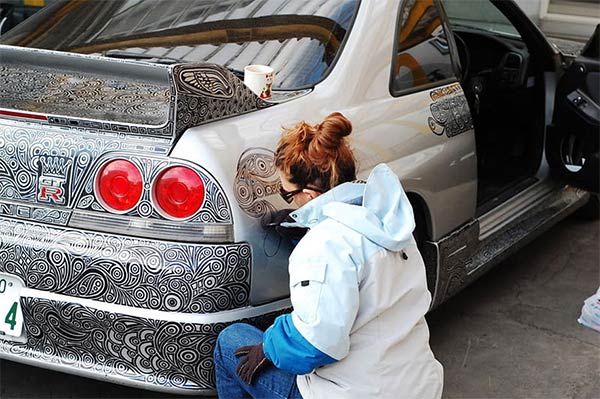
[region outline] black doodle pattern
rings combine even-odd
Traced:
[[[21,128],[8,125],[0,125],[0,201],[15,201],[29,203],[38,203],[39,177],[46,172],[56,175],[58,171],[65,174],[65,190],[68,198],[74,200],[65,202],[65,207],[72,207],[74,202],[77,209],[99,212],[107,212],[98,202],[94,194],[94,181],[97,170],[106,159],[105,153],[132,160],[142,172],[145,183],[143,197],[136,207],[126,214],[129,216],[165,220],[151,204],[151,183],[158,173],[166,167],[182,163],[171,160],[165,156],[169,149],[168,145],[150,140],[143,140],[129,137],[119,140],[101,133],[28,128]],[[200,174],[205,184],[205,201],[200,211],[186,222],[199,224],[212,223],[232,223],[231,209],[222,188],[209,173],[194,165],[190,165]],[[27,205],[4,204],[0,203],[0,214],[62,225],[66,224],[68,216],[66,211],[55,209],[31,208]],[[133,149],[143,152],[144,156],[129,155]]]
[[[245,113],[273,105],[262,100],[257,96],[238,78],[224,67],[214,64],[199,64],[197,65],[178,65],[173,67],[172,73],[177,94],[176,119],[176,133],[179,134],[188,128],[200,125],[212,121]]]
[[[107,312],[70,303],[58,302],[35,298],[22,298],[22,304],[27,340],[26,344],[11,343],[0,341],[0,351],[16,354],[22,357],[29,357],[56,365],[66,365],[72,368],[90,371],[110,376],[117,376],[151,385],[188,390],[214,389],[214,369],[212,354],[217,335],[225,327],[226,323],[202,324],[178,323],[154,320]]]
[[[275,165],[275,155],[273,151],[265,148],[247,148],[240,156],[237,166],[237,173],[234,182],[234,193],[239,206],[248,215],[255,218],[261,218],[276,211],[276,207],[265,198],[278,193],[280,184]]]
[[[171,166],[182,165],[182,161],[175,161],[167,158],[146,156],[142,157],[123,154],[111,154],[111,157],[117,157],[127,159],[134,163],[142,173],[142,177],[145,182],[142,197],[137,205],[124,215],[136,217],[158,219],[164,219],[154,208],[151,201],[152,189],[151,184],[160,172]],[[196,223],[200,224],[211,223],[232,223],[231,210],[223,190],[213,177],[197,166],[189,164],[201,176],[205,187],[205,198],[204,203],[198,213],[188,219],[186,223]],[[88,179],[76,208],[100,212],[107,212],[97,200],[94,194],[94,171]],[[97,169],[105,162],[101,159],[97,164]]]
[[[163,85],[141,81],[128,80],[115,76],[111,77],[87,72],[67,72],[49,67],[37,66],[33,68],[29,65],[4,63],[0,67],[0,83],[0,97],[2,101],[2,107],[33,112],[78,117],[84,112],[87,118],[93,119],[106,120],[118,123],[152,125],[163,125],[168,121],[171,92],[167,82]]]
[[[433,101],[430,107],[431,117],[428,117],[428,124],[433,133],[437,135],[441,135],[445,133],[447,137],[452,137],[473,129],[473,122],[468,103],[459,85],[455,85],[435,90],[429,93]]]
[[[107,131],[113,133],[138,135],[146,137],[152,137],[166,139],[171,139],[173,128],[172,122],[167,123],[161,127],[155,128],[143,126],[120,124],[109,122],[92,121],[84,119],[68,117],[57,117],[51,116],[47,118],[50,125],[54,125],[71,128],[75,126],[81,128]]]
[[[227,99],[233,98],[234,93],[234,84],[227,80],[227,75],[213,68],[203,67],[191,69],[180,69],[178,78],[182,92],[193,95],[207,95],[205,96]]]
[[[208,245],[172,243],[60,228],[53,228],[44,225],[0,219],[0,271],[21,277],[27,287],[77,297],[142,308],[191,313],[209,313],[236,308],[247,305],[249,300],[250,284],[251,251],[248,244]]]
[[[116,133],[168,138],[179,137],[185,130],[208,122],[238,115],[273,105],[262,100],[244,85],[242,81],[224,67],[214,64],[178,65],[169,68],[169,83],[162,84],[114,78],[87,72],[66,72],[46,67],[38,67],[34,70],[26,65],[4,63],[0,68],[0,96],[2,107],[50,115],[47,123],[54,125],[107,131]],[[83,113],[91,119],[79,118]]]
[[[62,158],[70,161],[67,178],[69,184],[65,189],[72,194],[78,191],[85,181],[84,177],[98,157],[103,153],[136,147],[147,153],[167,154],[169,146],[150,141],[142,141],[134,139],[124,140],[118,140],[100,133],[74,131],[66,132],[56,129],[26,128],[0,124],[0,200],[7,200],[29,202],[37,202],[38,180],[43,167],[40,163],[40,159],[44,157],[53,157],[58,160]]]
[[[70,211],[67,211],[50,208],[31,206],[22,204],[6,203],[0,202],[0,216],[7,216],[22,219],[29,219],[44,223],[48,223],[63,226],[67,224],[70,215]]]
[[[0,340],[0,352],[13,354],[51,365],[66,366],[75,370],[87,371],[110,377],[123,377],[133,382],[177,390],[213,390],[215,385],[214,367],[212,354],[218,333],[230,323],[196,324],[161,321],[107,312],[71,303],[52,301],[38,298],[24,297],[21,301],[27,338],[27,344]],[[251,319],[239,320],[264,328],[270,325],[276,316],[290,311],[283,309]]]
[[[437,271],[437,290],[435,293],[433,307],[437,306],[451,297],[461,290],[466,284],[468,279],[467,270],[472,261],[473,255],[476,253],[479,241],[479,223],[473,222],[464,226],[438,242],[438,254],[432,258],[428,256],[430,263],[433,259],[434,265],[437,257],[440,265]]]

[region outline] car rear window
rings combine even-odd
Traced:
[[[292,90],[310,87],[324,78],[332,66],[350,29],[360,0],[200,0],[178,1],[148,0],[76,0],[72,1],[56,1],[16,27],[0,37],[0,43],[4,44],[163,63],[183,62],[187,63],[208,62],[220,64],[240,73],[247,64],[268,64],[276,70],[275,89]]]

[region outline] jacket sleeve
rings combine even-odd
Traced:
[[[359,298],[357,268],[345,243],[327,239],[315,240],[315,236],[320,237],[312,231],[301,241],[290,259],[290,295],[293,308],[292,313],[278,317],[275,322],[264,334],[264,354],[279,368],[295,374],[306,374],[318,367],[343,359],[349,352],[349,334],[357,314]],[[307,254],[302,256],[294,256],[303,253],[303,247]]]
[[[263,347],[266,357],[273,362],[276,367],[294,374],[307,374],[318,367],[335,362],[336,360],[322,352],[305,339],[294,326],[291,314],[286,314],[278,317],[270,328],[265,332],[264,336]]]

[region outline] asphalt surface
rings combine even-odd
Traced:
[[[579,325],[577,321],[584,299],[593,294],[600,283],[600,262],[599,223],[570,218],[562,222],[507,260],[428,316],[431,332],[431,344],[434,352],[445,368],[444,398],[598,398],[600,394],[600,334]],[[35,368],[7,361],[0,361],[0,398],[164,398],[168,395],[137,390]]]

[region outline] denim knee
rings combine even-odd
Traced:
[[[242,323],[236,323],[227,327],[221,331],[217,338],[214,353],[215,360],[224,355],[228,355],[233,358],[233,353],[238,347],[249,345],[254,345],[262,342],[262,331],[248,324]]]

